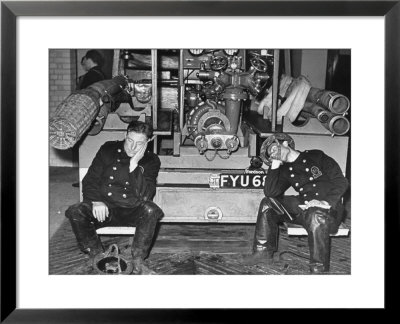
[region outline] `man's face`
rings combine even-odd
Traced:
[[[133,131],[132,131],[128,133],[127,134],[125,138],[124,147],[126,153],[129,157],[133,157],[142,147],[146,145],[147,141],[147,137],[145,134],[141,133],[137,133]]]
[[[87,58],[85,57],[82,63],[81,63],[83,68],[85,71],[89,71],[92,68],[98,64],[94,63],[92,59],[91,58]]]
[[[82,65],[83,70],[88,71],[90,69],[88,65],[88,60],[84,57],[81,62],[81,67]]]

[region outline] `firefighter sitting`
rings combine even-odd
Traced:
[[[273,264],[273,254],[277,251],[278,243],[278,223],[285,222],[301,225],[307,230],[310,255],[310,273],[328,272],[330,261],[330,233],[336,233],[343,217],[344,209],[341,199],[348,187],[348,181],[343,175],[337,162],[320,150],[307,150],[303,152],[295,150],[293,140],[285,134],[275,134],[269,138],[264,155],[271,160],[271,165],[266,178],[264,190],[265,195],[260,204],[256,224],[253,247],[253,254],[243,259],[243,263],[247,265],[264,264]],[[290,186],[299,194],[291,197],[284,194]]]

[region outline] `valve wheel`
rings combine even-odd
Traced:
[[[216,56],[211,60],[210,65],[211,69],[215,71],[218,71],[226,68],[228,64],[228,60],[226,57],[222,56]]]
[[[254,57],[250,59],[250,62],[253,68],[258,71],[261,72],[266,72],[267,70],[267,64],[264,60],[259,57]]]

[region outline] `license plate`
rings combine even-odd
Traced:
[[[218,188],[224,188],[243,189],[247,188],[252,189],[263,189],[265,182],[266,174],[219,174],[217,175],[215,174],[210,176],[210,187],[215,189]]]

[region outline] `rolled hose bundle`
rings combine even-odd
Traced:
[[[65,150],[73,147],[91,125],[98,113],[100,105],[100,94],[90,89],[84,89],[71,94],[65,99],[61,103],[56,109],[54,117],[49,120],[49,140],[51,146],[57,149]]]
[[[123,88],[127,85],[127,79],[122,76],[117,76],[110,80],[105,80],[97,82],[85,89],[74,92],[61,102],[57,108],[54,115],[50,120],[49,125],[49,137],[50,145],[57,149],[65,150],[73,147],[92,125],[99,113],[101,101],[108,102],[111,97],[121,92]],[[102,113],[99,117],[92,133],[93,136],[100,131],[104,124],[105,119],[109,111],[103,106]]]

